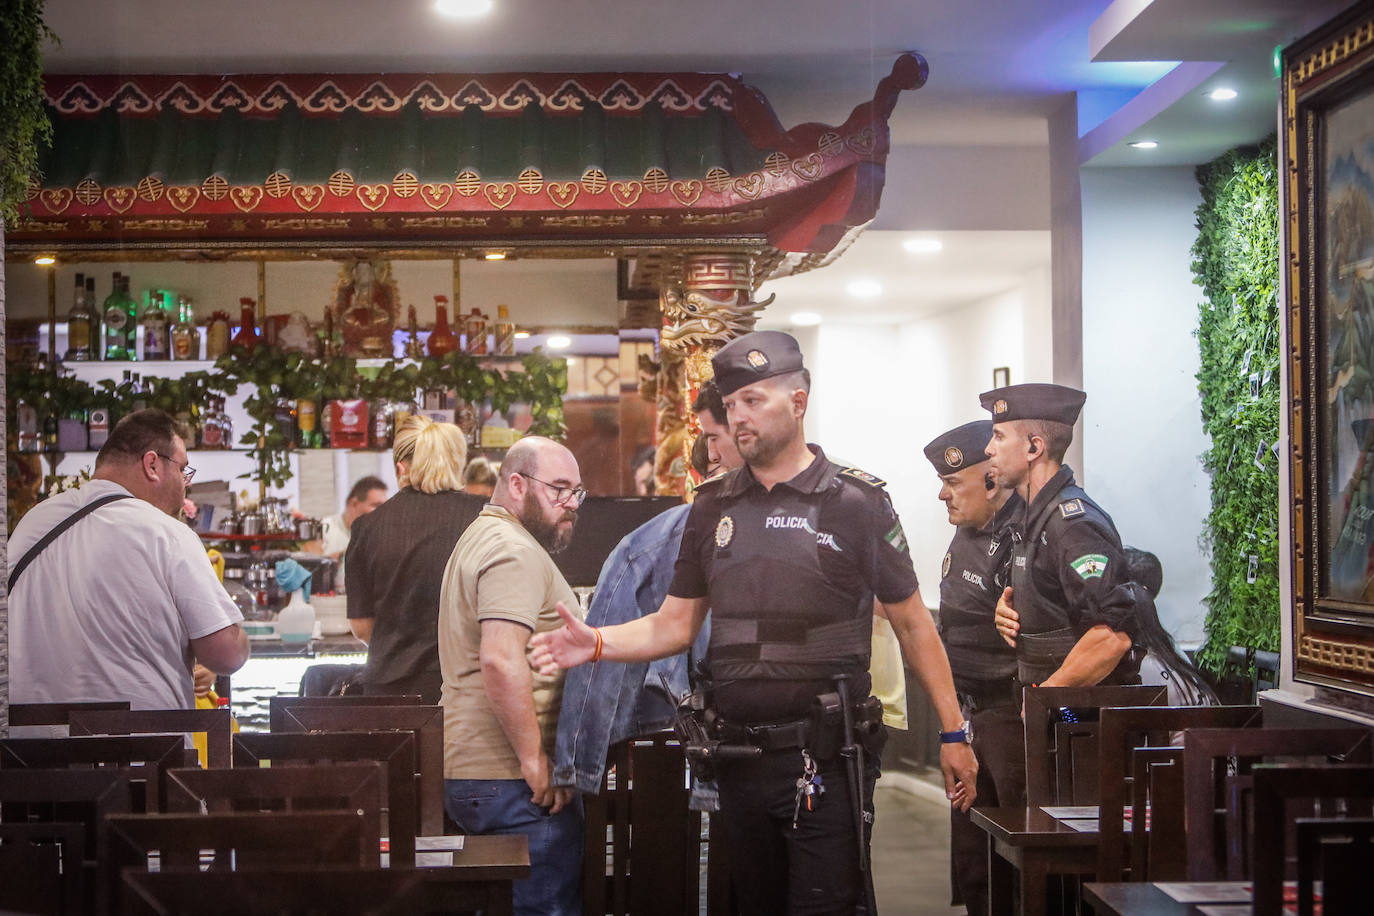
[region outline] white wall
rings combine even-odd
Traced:
[[[825,447],[829,455],[854,464],[886,480],[909,541],[926,603],[937,604],[940,565],[952,534],[943,505],[937,500],[938,480],[922,452],[924,445],[941,433],[960,424],[985,417],[976,396],[992,386],[992,369],[1007,366],[1013,382],[1048,380],[1049,363],[1048,334],[1026,332],[1028,324],[1043,320],[1049,303],[1048,269],[1034,270],[1019,288],[968,305],[896,326],[860,326],[829,323],[797,334],[814,377],[807,437]]]
[[[1191,168],[1086,169],[1081,172],[1083,213],[1083,384],[1089,396],[1084,411],[1084,488],[1113,516],[1125,543],[1153,551],[1162,559],[1165,583],[1158,604],[1162,624],[1181,642],[1189,646],[1203,639],[1204,597],[1210,590],[1210,565],[1198,544],[1210,501],[1210,483],[1199,458],[1210,444],[1202,430],[1196,378],[1199,359],[1194,332],[1202,291],[1192,282],[1190,248],[1195,238],[1194,211],[1201,200]]]

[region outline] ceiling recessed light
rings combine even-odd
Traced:
[[[1238,96],[1238,92],[1231,88],[1222,87],[1212,90],[1207,96],[1214,101],[1229,101],[1234,99]]]
[[[875,298],[881,295],[883,291],[881,284],[875,280],[869,279],[857,279],[847,284],[846,289],[848,294],[856,298]]]
[[[501,251],[492,251],[484,253],[484,259],[488,261],[497,261],[506,259],[507,256],[505,252]]]
[[[1153,140],[1140,140],[1128,144],[1131,148],[1143,150],[1151,150],[1158,147],[1158,142]]]
[[[34,258],[34,263],[38,266],[53,266],[56,262],[56,257],[51,255],[42,255]]]
[[[531,335],[529,331],[514,331],[514,339],[528,339]]]
[[[912,237],[903,241],[903,247],[907,252],[917,254],[927,254],[939,252],[943,249],[943,244],[938,238],[924,237]]]
[[[790,323],[795,326],[812,326],[820,324],[822,320],[822,316],[818,313],[809,311],[804,311],[795,313],[790,316]]]
[[[434,7],[438,13],[449,18],[462,19],[474,19],[486,14],[493,8],[493,0],[436,0]]]
[[[547,338],[546,343],[550,349],[566,349],[571,346],[571,338],[565,335],[554,335]]]

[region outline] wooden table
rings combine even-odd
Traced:
[[[972,821],[988,833],[990,854],[989,909],[992,914],[1013,914],[1015,898],[1013,888],[1018,871],[1023,916],[1041,916],[1047,912],[1048,876],[1059,874],[1093,874],[1096,868],[1098,835],[1096,831],[1079,831],[1036,807],[970,808]]]
[[[514,880],[529,877],[530,867],[527,838],[523,835],[494,835],[490,836],[465,836],[462,850],[453,852],[453,865],[434,868],[416,868],[417,872],[437,880],[462,883],[465,890],[470,890],[476,908],[493,916],[505,916],[513,912],[512,892]]]
[[[1105,882],[1084,884],[1084,899],[1094,910],[1097,916],[1196,916],[1203,905],[1222,903],[1239,903],[1225,894],[1212,895],[1219,899],[1182,903],[1162,890],[1156,883],[1138,882]],[[1195,887],[1250,888],[1250,882],[1192,882]]]

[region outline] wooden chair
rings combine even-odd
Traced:
[[[1329,913],[1353,913],[1369,906],[1368,893],[1369,876],[1374,869],[1374,818],[1316,819],[1303,818],[1296,821],[1297,853],[1298,916],[1311,916],[1314,912],[1314,883],[1321,880],[1323,911]]]
[[[443,708],[435,706],[349,706],[330,702],[326,705],[302,705],[283,710],[280,732],[284,733],[318,731],[412,731],[416,738],[418,799],[419,805],[419,832],[424,835],[439,835],[443,833],[444,798],[443,777],[444,759]]]
[[[1027,773],[1027,804],[1032,807],[1051,805],[1097,805],[1098,778],[1097,761],[1097,711],[1104,706],[1162,706],[1167,704],[1167,689],[1162,686],[1133,685],[1097,687],[1029,687],[1023,692]],[[1064,709],[1072,711],[1068,717],[1060,713]]]
[[[107,912],[108,900],[95,872],[105,853],[99,825],[110,814],[129,813],[131,809],[130,770],[123,768],[109,767],[89,770],[44,769],[0,769],[0,825],[27,825],[36,823],[52,825],[76,825],[81,832],[83,860],[81,864],[85,893],[81,906],[83,912]],[[27,872],[16,875],[2,875],[4,882],[30,880]],[[15,867],[22,865],[24,856],[16,856]],[[60,832],[66,836],[68,827],[64,826]]]
[[[1254,766],[1261,763],[1334,761],[1356,763],[1374,761],[1374,744],[1368,730],[1357,728],[1321,728],[1307,729],[1247,728],[1239,729],[1192,729],[1184,735],[1183,772],[1187,875],[1189,881],[1243,880],[1251,877],[1253,839],[1252,796]]]
[[[1288,871],[1290,844],[1286,842],[1290,829],[1295,835],[1299,804],[1318,817],[1338,815],[1363,819],[1369,817],[1374,796],[1374,764],[1334,764],[1319,766],[1260,764],[1253,769],[1254,801],[1254,913],[1280,913],[1283,903],[1283,883]],[[1361,874],[1355,881],[1364,886],[1366,876]],[[1332,908],[1330,912],[1348,912]],[[1360,895],[1367,900],[1367,892]]]
[[[415,862],[415,839],[417,831],[417,793],[414,735],[407,732],[332,732],[326,733],[239,734],[234,737],[234,767],[284,766],[359,761],[377,761],[385,766],[385,819],[384,834],[389,837],[390,862],[398,866],[413,866]]]
[[[1131,874],[1145,876],[1137,880],[1162,881],[1182,881],[1186,876],[1186,858],[1182,838],[1184,834],[1184,816],[1182,762],[1183,748],[1174,746],[1136,748],[1131,755],[1132,768],[1131,799],[1132,829],[1130,847]],[[1148,821],[1149,829],[1142,829]]]
[[[287,711],[305,707],[325,707],[330,708],[368,706],[372,707],[389,706],[422,706],[420,695],[381,695],[377,696],[357,695],[319,696],[295,696],[280,694],[269,698],[269,731],[274,732],[288,730],[284,718]]]
[[[85,826],[79,823],[0,823],[0,912],[60,914],[64,916],[80,916],[88,911],[90,903],[86,889],[86,873]]]
[[[98,702],[75,702],[20,704],[12,704],[9,708],[9,723],[11,727],[44,726],[68,726],[71,712],[128,711],[131,704],[127,701],[100,701]]]
[[[1131,753],[1138,747],[1163,747],[1173,745],[1170,734],[1192,728],[1211,727],[1256,728],[1263,720],[1258,706],[1208,706],[1176,707],[1147,706],[1143,707],[1109,707],[1100,710],[1098,747],[1099,767],[1099,832],[1097,881],[1146,880],[1144,870],[1126,876],[1123,806],[1132,800],[1134,773],[1131,766]],[[1146,847],[1146,811],[1153,817],[1160,805],[1148,806],[1148,799],[1142,799],[1139,812],[1133,810],[1132,852],[1139,844],[1142,860]],[[1182,846],[1183,838],[1181,830],[1173,839]],[[1160,823],[1152,822],[1151,831],[1162,829]],[[1170,822],[1167,814],[1162,828],[1167,830]]]
[[[168,770],[185,766],[184,739],[181,734],[165,735],[150,734],[133,736],[85,736],[61,738],[0,739],[0,768],[44,768],[48,769],[113,766],[130,769],[134,811],[139,812],[158,811],[165,801],[164,776]]]
[[[369,761],[318,766],[192,770],[172,770],[168,775],[168,810],[179,813],[271,812],[322,811],[339,810],[360,812],[362,830],[358,860],[369,866],[377,866],[380,860],[380,816],[382,791],[385,775],[381,764]]]
[[[211,768],[228,768],[231,764],[231,743],[232,725],[229,708],[195,709],[73,712],[69,718],[71,735],[124,735],[144,733],[206,733],[207,764]],[[189,750],[188,763],[196,760],[194,750]]]

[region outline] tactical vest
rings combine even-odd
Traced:
[[[786,679],[828,679],[839,673],[862,673],[868,669],[872,630],[872,593],[865,587],[846,595],[825,586],[833,573],[823,568],[823,553],[840,547],[821,522],[822,509],[839,488],[849,485],[833,472],[821,493],[802,494],[782,484],[765,495],[755,487],[736,498],[722,498],[710,568],[712,625],[708,655],[712,680]]]
[[[1016,656],[997,631],[994,624],[994,610],[997,599],[1007,583],[1006,572],[1012,541],[1011,533],[1003,531],[992,535],[960,530],[952,541],[947,558],[951,567],[942,570],[940,613],[940,632],[956,683],[963,680],[987,681],[1010,678],[1017,670]],[[951,576],[962,576],[967,569],[982,579],[982,586],[959,586],[948,581]]]

